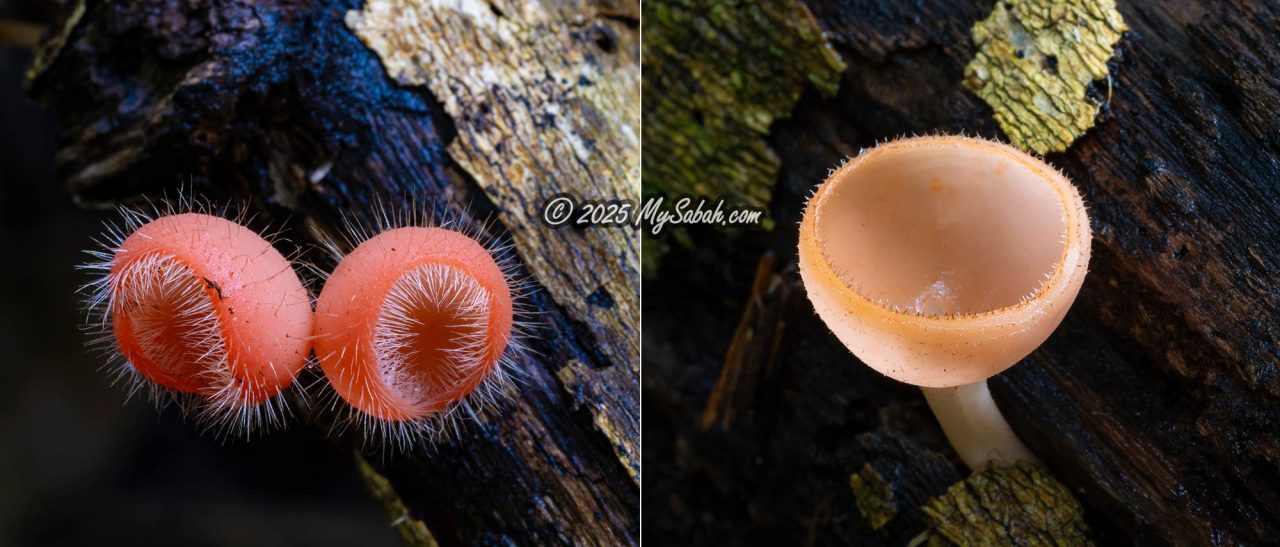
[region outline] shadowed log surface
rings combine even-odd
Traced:
[[[361,3],[213,0],[179,3],[156,0],[100,1],[69,2],[29,73],[28,92],[60,118],[58,171],[77,200],[90,207],[117,204],[186,187],[211,202],[242,201],[255,216],[254,229],[286,227],[283,253],[298,249],[324,270],[333,262],[311,245],[340,227],[343,216],[369,219],[376,205],[422,208],[515,247],[523,274],[534,283],[526,303],[534,313],[533,336],[524,341],[535,351],[516,363],[523,375],[516,396],[448,440],[407,453],[371,453],[362,472],[406,537],[432,537],[444,544],[570,543],[612,545],[638,542],[639,421],[638,380],[639,241],[635,230],[616,228],[556,231],[539,221],[544,198],[561,191],[593,199],[638,197],[638,137],[618,127],[638,124],[638,8],[634,2],[564,2],[541,7],[485,3],[436,4],[449,32],[421,35],[414,47],[450,58],[415,80],[391,71],[357,35]],[[505,29],[500,39],[520,42],[521,56],[509,58],[509,71],[483,72],[489,42],[456,40],[457,32],[483,24]],[[323,434],[330,431],[331,412],[314,407],[300,419]],[[546,32],[528,44],[510,29]],[[343,451],[360,442],[345,433],[334,440]],[[406,531],[420,520],[430,532]],[[611,83],[606,92],[590,89],[602,80]],[[492,81],[467,80],[479,71]]]
[[[1280,539],[1280,306],[1280,41],[1280,5],[1264,2],[1147,3],[1120,0],[1117,7],[1129,28],[1109,61],[1110,93],[1105,80],[1090,85],[1089,97],[1103,104],[1093,127],[1048,161],[1069,175],[1088,202],[1095,236],[1090,276],[1066,321],[1041,349],[991,382],[992,394],[1015,430],[1083,506],[1090,537],[1096,542],[1225,544],[1274,542]],[[962,132],[1006,140],[987,104],[963,86],[966,67],[977,51],[969,29],[992,13],[993,3],[949,1],[897,2],[808,0],[804,2],[847,68],[834,98],[809,88],[787,118],[773,124],[768,141],[782,163],[770,208],[778,229],[732,237],[710,229],[690,229],[691,248],[674,247],[646,287],[644,344],[646,434],[645,532],[652,538],[691,536],[700,541],[743,544],[767,541],[903,545],[931,526],[918,507],[962,477],[963,466],[951,452],[917,390],[878,375],[858,362],[816,319],[794,272],[796,226],[804,198],[842,158],[886,139],[906,134]],[[728,429],[700,427],[711,402],[745,399],[721,386],[750,386],[752,403]],[[869,465],[885,484],[861,477],[859,493],[892,491],[891,512],[868,498],[865,517],[849,481]],[[757,262],[767,253],[777,262],[778,290],[752,291]],[[768,345],[733,334],[744,309],[758,309],[750,333],[784,331]],[[757,380],[725,382],[721,368],[761,371]],[[734,348],[774,348],[766,354],[744,354]]]

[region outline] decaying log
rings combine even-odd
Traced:
[[[1090,277],[1061,329],[1033,356],[991,381],[993,395],[1014,428],[1081,504],[1091,539],[1103,543],[1268,543],[1280,538],[1280,335],[1280,315],[1280,121],[1280,8],[1273,3],[1232,0],[1195,5],[1119,1],[1117,7],[1128,28],[1107,65],[1110,77],[1088,85],[1087,96],[1101,106],[1091,128],[1049,159],[1077,184],[1090,207],[1095,237]],[[770,252],[784,272],[794,260],[795,226],[804,198],[839,160],[879,141],[906,134],[958,132],[1008,140],[989,105],[965,87],[965,69],[978,53],[971,29],[992,14],[994,3],[939,0],[916,3],[804,1],[846,67],[834,98],[810,88],[767,138],[781,163],[770,208],[776,230],[729,237],[715,230],[690,230],[691,247],[674,246],[655,276],[646,279],[644,350],[646,421],[645,531],[650,538],[704,533],[738,542],[766,539],[794,542],[904,545],[931,525],[917,507],[945,492],[961,470],[916,391],[871,372],[844,349],[813,315],[800,287],[764,307],[781,307],[786,328],[777,354],[778,370],[754,396],[771,402],[728,431],[698,427],[731,341],[733,322],[744,312],[757,259]],[[890,520],[869,501],[861,507],[849,484],[869,464],[885,482],[872,488],[892,492],[896,516]],[[901,437],[912,449],[875,453],[864,442],[868,435]],[[920,450],[946,455],[955,476],[940,474]],[[731,101],[701,107],[735,110]]]
[[[211,202],[242,201],[256,216],[254,227],[286,227],[285,253],[297,248],[318,264],[328,263],[311,244],[340,228],[343,216],[368,217],[376,206],[423,208],[512,245],[534,287],[527,298],[535,323],[518,393],[492,415],[440,444],[409,453],[370,453],[367,478],[383,476],[410,514],[392,515],[401,528],[419,520],[442,544],[533,542],[628,544],[638,541],[639,421],[638,378],[639,242],[632,228],[553,229],[540,220],[543,201],[566,191],[581,199],[638,198],[638,7],[635,2],[446,2],[432,3],[209,0],[185,3],[145,0],[107,2],[71,1],[29,71],[28,92],[59,116],[61,134],[57,168],[75,198],[87,206],[111,205],[186,187]],[[329,415],[321,410],[303,417],[320,433],[330,432]],[[346,433],[334,441],[341,450],[362,445]],[[374,488],[384,506],[400,508],[384,489]]]
[[[449,154],[475,180],[502,213],[524,259],[557,302],[588,329],[604,359],[621,366],[594,372],[586,362],[574,361],[561,377],[572,391],[589,390],[599,376],[610,376],[610,383],[624,385],[639,377],[637,326],[640,249],[630,230],[547,230],[540,205],[558,193],[572,192],[577,199],[598,201],[639,195],[639,83],[638,34],[632,29],[609,20],[589,21],[582,15],[594,9],[588,2],[567,2],[551,5],[493,1],[477,13],[468,12],[468,2],[450,9],[430,3],[378,1],[346,16],[347,24],[380,56],[387,71],[403,84],[428,86],[465,138],[454,140]],[[590,411],[612,442],[619,459],[638,481],[638,408],[626,404],[635,398],[595,389]],[[563,48],[561,40],[571,40],[580,47]]]

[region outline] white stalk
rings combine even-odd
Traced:
[[[1009,465],[1019,461],[1039,462],[1013,431],[996,405],[985,380],[969,384],[945,388],[921,388],[932,410],[939,422],[947,438],[962,460],[975,472],[984,470],[990,465]]]

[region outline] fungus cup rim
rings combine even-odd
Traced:
[[[811,258],[801,258],[819,276],[818,280],[844,302],[852,303],[889,318],[944,329],[955,327],[958,321],[977,319],[994,323],[1006,322],[1027,311],[1034,311],[1035,304],[1061,295],[1069,285],[1069,273],[1076,270],[1087,254],[1082,248],[1091,237],[1082,199],[1075,187],[1061,172],[1039,159],[1004,143],[963,136],[930,136],[895,140],[866,150],[833,171],[823,182],[807,203],[801,225],[800,244],[801,251],[814,251]],[[1034,172],[1055,191],[1065,217],[1065,231],[1062,251],[1050,275],[1021,302],[975,313],[938,315],[921,314],[912,310],[896,310],[872,299],[843,281],[832,266],[822,242],[817,233],[819,221],[832,188],[837,186],[854,170],[873,159],[904,149],[920,149],[934,147],[986,149],[1014,161]]]

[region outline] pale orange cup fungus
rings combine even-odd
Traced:
[[[1088,216],[1078,191],[1065,176],[1037,158],[1000,143],[959,136],[933,136],[897,140],[866,151],[832,172],[807,203],[799,234],[799,267],[806,290],[819,316],[843,344],[870,367],[897,380],[920,386],[952,446],[971,469],[1035,458],[1014,433],[992,399],[985,380],[1012,366],[1042,344],[1060,323],[1080,290],[1089,263],[1091,234]]]

